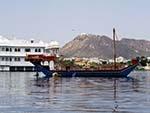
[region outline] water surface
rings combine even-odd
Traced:
[[[117,79],[99,78],[51,78],[50,81],[35,81],[35,76],[34,78],[35,73],[30,73],[22,72],[24,73],[16,72],[0,72],[0,113],[150,113],[150,72],[133,72],[129,75],[135,79],[125,79],[121,78]]]

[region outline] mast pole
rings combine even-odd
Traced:
[[[114,64],[114,70],[116,70],[116,43],[115,36],[116,38],[115,28],[113,28],[113,52]]]

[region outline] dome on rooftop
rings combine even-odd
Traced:
[[[48,44],[48,48],[59,48],[59,43],[56,41],[51,41],[49,45]]]

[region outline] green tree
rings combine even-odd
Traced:
[[[94,62],[91,62],[90,64],[90,68],[95,68],[93,69],[98,68],[99,64]]]
[[[140,62],[141,66],[146,66],[148,62],[147,58],[144,56],[142,56]]]

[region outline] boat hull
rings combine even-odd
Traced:
[[[39,64],[35,63],[33,63],[35,66],[37,70],[37,71],[42,72],[45,74],[45,78],[49,78],[54,76],[65,77],[117,77],[115,78],[122,77],[128,77],[129,73],[133,70],[134,70],[134,68],[138,65],[131,65],[127,67],[120,70],[92,70],[94,71],[90,70],[67,70],[69,71],[65,70],[67,71],[61,70],[50,70],[47,68]]]
[[[48,76],[50,77],[55,76],[55,72],[56,73],[56,77],[58,73],[58,76],[63,77],[126,77],[126,75],[122,74],[119,72],[113,72],[109,71],[111,72],[101,71],[53,71],[49,72],[52,73]]]

